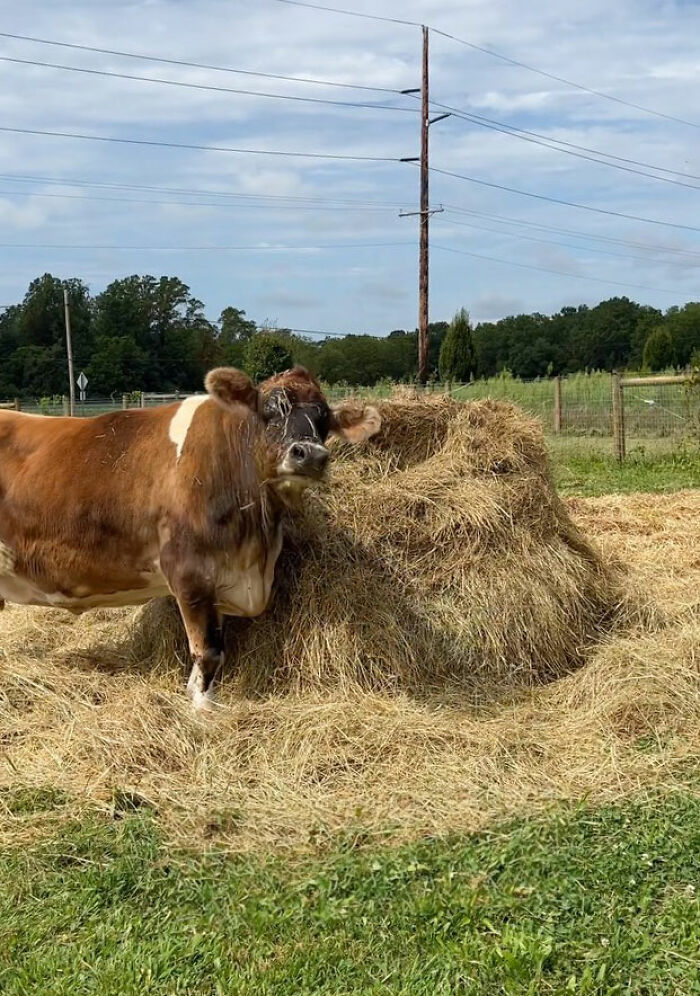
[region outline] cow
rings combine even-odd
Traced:
[[[299,365],[255,387],[248,376],[235,368],[212,369],[205,378],[206,392],[166,406],[115,412],[89,418],[55,418],[0,410],[0,609],[7,602],[67,609],[75,614],[94,608],[143,604],[155,597],[172,594],[178,603],[193,660],[187,690],[197,711],[211,709],[215,703],[214,687],[223,663],[222,616],[255,617],[264,611],[270,598],[276,562],[282,547],[283,509],[297,505],[304,490],[325,479],[329,455],[326,440],[334,434],[356,444],[376,433],[382,424],[376,408],[344,404],[330,408],[314,375]]]

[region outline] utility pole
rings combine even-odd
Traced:
[[[419,291],[418,314],[418,379],[420,384],[425,385],[428,373],[429,326],[429,219],[431,214],[441,212],[443,207],[431,210],[429,204],[429,126],[434,123],[450,116],[447,112],[431,120],[429,101],[429,29],[425,24],[422,28],[422,82],[420,91],[415,89],[403,90],[403,94],[421,94],[421,128],[420,183],[419,238]],[[417,214],[415,212],[401,212],[400,216],[404,217]],[[406,162],[416,162],[414,156],[400,160]]]
[[[69,405],[69,414],[73,417],[75,408],[75,387],[71,333],[70,312],[68,291],[65,286],[63,290],[64,304],[64,313],[67,353],[68,361],[69,383],[70,398]]]
[[[423,42],[422,57],[420,185],[420,236],[419,259],[419,309],[418,348],[418,381],[424,386],[427,380],[428,346],[429,300],[429,37],[428,28],[424,25],[422,29]]]

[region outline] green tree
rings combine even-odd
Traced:
[[[293,358],[288,338],[272,332],[264,332],[254,335],[248,342],[245,352],[245,369],[254,382],[260,382],[293,366]]]
[[[109,395],[116,392],[123,393],[141,389],[146,380],[148,365],[148,356],[131,336],[112,337],[104,336],[98,338],[91,362],[87,371],[91,392],[95,395]]]
[[[13,355],[9,367],[9,374],[13,382],[19,386],[21,395],[37,398],[47,395],[59,395],[68,393],[68,382],[67,361],[65,348],[60,343],[50,347],[27,345],[20,346]]]
[[[625,297],[615,297],[602,302],[586,312],[585,320],[578,324],[576,332],[571,341],[571,365],[569,369],[610,370],[627,366],[633,351],[633,344],[636,340],[638,322],[642,319],[648,328],[648,316],[640,305]]]
[[[439,358],[439,369],[441,380],[448,382],[468,382],[475,370],[475,355],[472,334],[468,312],[463,307],[455,316],[443,341]]]
[[[449,323],[444,321],[429,323],[428,328],[429,341],[428,344],[428,370],[429,376],[436,380],[439,376],[439,356],[442,343],[449,329]],[[413,335],[415,343],[412,360],[412,366],[407,372],[407,380],[413,380],[417,371],[417,330]]]
[[[660,327],[650,333],[646,341],[643,352],[643,366],[652,371],[659,371],[673,365],[674,357],[674,350],[672,338],[668,328]]]
[[[20,306],[13,305],[3,310],[0,314],[0,400],[6,400],[18,396],[20,392],[20,386],[13,376],[12,361],[20,342],[18,326],[19,317],[21,310]]]
[[[12,364],[14,381],[22,394],[68,393],[65,333],[64,304],[64,287],[68,292],[71,319],[72,343],[76,372],[87,364],[90,358],[92,341],[92,304],[87,286],[82,281],[75,279],[61,280],[48,273],[32,281],[13,321],[17,345]]]
[[[58,344],[65,345],[64,288],[68,291],[71,321],[72,341],[76,364],[84,364],[88,361],[91,334],[92,304],[87,286],[78,279],[61,280],[47,273],[31,282],[24,299],[18,321],[18,329],[22,345],[50,348]]]
[[[111,282],[95,300],[93,327],[96,339],[129,338],[146,353],[151,349],[151,315],[150,296],[152,288],[149,282],[154,278],[131,276]]]
[[[674,365],[681,367],[688,363],[695,350],[700,348],[700,302],[691,302],[680,308],[672,308],[667,312],[664,325],[669,332],[673,343],[673,361]]]
[[[245,360],[245,349],[248,342],[256,332],[256,324],[245,317],[246,311],[229,306],[222,310],[218,323],[219,327],[218,341],[219,363],[224,366],[243,367]]]
[[[219,345],[219,330],[205,318],[202,302],[192,295],[189,287],[176,277],[132,276],[112,282],[96,300],[94,325],[99,355],[93,361],[94,372],[104,389],[111,383],[110,391],[140,388],[151,391],[198,390],[207,370],[228,360]],[[109,362],[116,364],[110,377]]]
[[[222,310],[219,320],[219,340],[226,344],[246,342],[256,333],[256,326],[255,322],[246,318],[244,310],[229,306]]]

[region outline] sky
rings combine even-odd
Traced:
[[[416,98],[396,91],[420,85],[421,33],[419,27],[333,13],[269,0],[36,0],[0,0],[0,32],[243,71],[225,72],[0,37],[0,306],[21,300],[31,279],[44,272],[83,279],[96,294],[113,279],[136,273],[179,275],[214,319],[230,304],[258,322],[309,330],[380,334],[417,324],[418,217],[400,215],[418,208],[419,171],[399,159],[419,155],[420,114]],[[465,306],[477,322],[522,312],[544,312],[624,294],[663,309],[700,297],[699,0],[590,0],[585,4],[566,0],[336,0],[345,9],[429,25],[463,41],[430,32],[430,91],[436,117],[442,104],[511,128],[511,134],[454,115],[431,126],[431,207],[442,210],[431,217],[430,318],[437,322]],[[513,128],[578,146],[599,163],[515,137]],[[203,147],[185,148],[20,133],[3,127]],[[471,48],[479,47],[617,98],[606,99]],[[213,147],[348,157],[335,159],[216,151]],[[323,81],[306,83],[246,75],[258,72]],[[97,73],[121,73],[142,79],[123,79]],[[98,70],[91,74],[53,67]]]

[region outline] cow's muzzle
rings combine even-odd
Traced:
[[[329,458],[329,453],[325,446],[319,443],[307,441],[298,441],[291,444],[288,449],[280,469],[283,474],[316,479],[320,479],[324,474]]]

